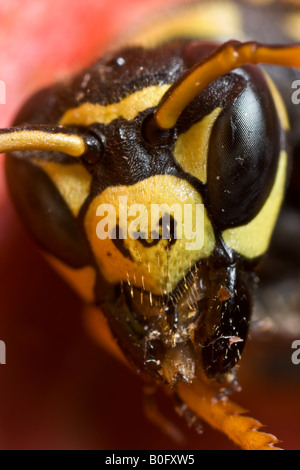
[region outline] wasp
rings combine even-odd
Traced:
[[[49,260],[76,288],[85,300],[94,304],[104,314],[113,335],[128,361],[142,377],[174,387],[182,381],[190,383],[197,377],[230,383],[245,346],[248,334],[258,268],[268,249],[287,185],[292,149],[298,146],[297,126],[299,114],[291,99],[291,87],[299,75],[295,68],[300,66],[300,45],[290,45],[290,38],[270,25],[269,38],[248,26],[240,42],[238,28],[229,33],[221,24],[217,35],[206,25],[206,18],[214,18],[214,10],[207,1],[189,5],[115,47],[80,73],[39,92],[27,101],[10,128],[0,130],[0,151],[6,153],[6,177],[12,200],[25,225]],[[185,230],[187,223],[184,210],[188,205],[195,215],[198,205],[203,208],[201,223],[203,245],[190,250]],[[245,19],[251,13],[251,24],[258,26],[264,8],[264,18],[274,17],[274,5],[256,7],[245,2],[227,4],[219,2],[219,12],[237,7]],[[133,221],[134,212],[123,211],[126,202],[126,208],[138,205],[139,217]],[[193,219],[191,231],[196,240],[200,227]],[[99,223],[107,236],[99,236]],[[152,205],[159,206],[159,211],[153,215]],[[112,209],[114,217],[109,219],[108,209]]]

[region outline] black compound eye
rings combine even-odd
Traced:
[[[80,268],[90,263],[90,254],[87,242],[79,227],[77,222],[72,212],[55,185],[44,171],[36,165],[27,160],[16,157],[11,154],[6,160],[6,172],[9,189],[14,203],[17,208],[24,223],[40,246],[46,251],[73,268]]]
[[[274,103],[262,73],[255,69],[251,71],[252,79],[231,106],[223,111],[216,122],[211,135],[208,159],[208,197],[212,216],[217,227],[221,230],[230,227],[246,224],[256,216],[262,207],[268,196],[274,183],[280,150],[280,127]]]

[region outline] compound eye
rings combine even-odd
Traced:
[[[211,135],[208,159],[208,174],[207,181],[210,210],[215,224],[221,230],[227,228],[246,224],[257,215],[267,198],[273,186],[277,169],[280,150],[280,127],[274,103],[262,73],[250,66],[251,81],[248,77],[248,84],[232,105],[221,113],[215,124]]]

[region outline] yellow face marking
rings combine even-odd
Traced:
[[[126,282],[159,295],[172,291],[194,263],[201,258],[207,258],[211,253],[215,244],[214,232],[205,210],[203,215],[204,237],[203,246],[191,250],[188,244],[196,240],[186,233],[185,228],[188,224],[184,212],[184,206],[190,203],[193,212],[191,224],[192,230],[196,234],[196,204],[202,205],[202,199],[200,195],[188,182],[171,175],[156,175],[131,186],[125,186],[109,187],[93,200],[88,210],[85,220],[85,227],[87,235],[101,272],[110,283]],[[157,243],[151,245],[153,238],[151,229],[152,223],[158,232],[161,213],[151,216],[152,204],[164,204],[170,207],[177,205],[171,214],[174,218],[176,226],[176,233],[181,233],[182,239],[177,235],[174,244],[168,246],[168,239],[155,240]],[[109,204],[113,206],[116,215],[106,219],[106,228],[110,235],[116,223],[121,227],[124,236],[123,245],[129,256],[124,255],[115,245],[111,238],[99,239],[99,225],[104,218],[99,215],[106,217],[108,212],[100,211],[98,207],[103,208],[103,204]],[[148,245],[144,246],[139,239],[133,239],[132,234],[140,231],[148,235]],[[133,204],[142,204],[145,210],[136,212]]]
[[[90,190],[91,176],[83,166],[79,164],[63,164],[41,160],[34,159],[33,162],[42,168],[46,172],[58,189],[74,215],[77,216],[81,207],[88,195]]]
[[[96,272],[91,266],[87,266],[83,268],[79,269],[73,269],[66,265],[56,258],[48,254],[43,253],[45,257],[51,266],[59,273],[61,277],[67,281],[71,286],[80,296],[84,300],[91,303],[95,300],[94,295],[94,289],[96,277]]]
[[[132,120],[141,112],[149,108],[157,106],[159,102],[170,86],[168,83],[164,85],[150,86],[131,94],[120,101],[121,102],[110,104],[105,106],[97,104],[85,103],[75,108],[70,109],[61,117],[59,124],[62,125],[77,125],[88,126],[96,122],[104,124],[108,124],[118,118],[124,118],[127,120]]]
[[[206,116],[199,122],[195,124],[186,132],[178,137],[174,150],[174,155],[176,160],[183,169],[185,171],[191,174],[204,183],[207,181],[207,161],[210,137],[212,129],[217,118],[222,110],[223,109],[219,107]]]
[[[287,164],[287,152],[281,151],[276,179],[272,190],[267,200],[258,215],[250,222],[246,225],[224,231],[222,236],[224,241],[228,247],[233,249],[240,254],[250,259],[263,255],[267,250],[283,199],[285,187]]]
[[[183,38],[186,37],[203,38],[222,39],[230,37],[243,37],[242,22],[238,6],[233,3],[226,1],[214,1],[190,6],[183,10],[179,10],[175,15],[166,16],[162,19],[138,32],[126,42],[130,45],[141,46],[148,48],[152,48],[168,40],[179,37]]]
[[[282,28],[286,35],[294,41],[299,42],[300,40],[300,12],[292,12],[294,13],[287,14],[282,20]]]
[[[291,130],[290,129],[290,125],[287,111],[284,102],[280,93],[278,89],[273,81],[269,75],[265,72],[264,73],[265,77],[272,95],[274,102],[275,106],[277,110],[281,125],[285,131]]]

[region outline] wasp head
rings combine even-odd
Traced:
[[[74,78],[40,93],[28,102],[16,120],[16,128],[3,131],[0,137],[2,151],[15,151],[7,158],[7,174],[10,192],[23,220],[45,252],[51,255],[58,269],[63,270],[86,298],[95,302],[104,313],[115,337],[131,363],[143,374],[173,385],[182,380],[189,382],[200,375],[221,380],[228,375],[240,358],[247,337],[252,307],[252,293],[257,263],[267,250],[284,193],[287,165],[287,121],[276,87],[263,71],[250,63],[275,60],[269,47],[231,42],[220,47],[195,41],[180,40],[168,43],[153,49],[129,48],[109,54]]]

